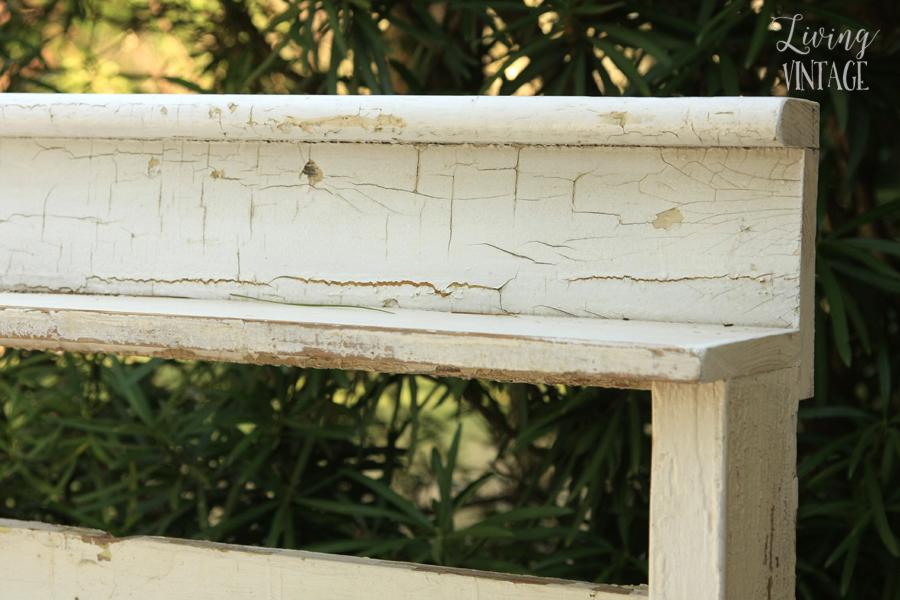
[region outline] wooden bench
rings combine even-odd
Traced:
[[[0,346],[476,377],[486,379],[653,389],[653,426],[649,596],[655,600],[785,599],[794,597],[795,427],[797,401],[812,394],[815,210],[818,132],[817,105],[784,98],[637,99],[436,97],[74,96],[2,94],[0,109]],[[5,520],[0,531],[0,586],[8,598],[435,598],[608,599],[648,595],[647,587],[626,588],[491,574],[308,553],[149,538],[112,539],[100,532]]]

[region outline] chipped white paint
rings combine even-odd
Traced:
[[[647,597],[646,587],[623,587],[553,579],[509,575],[305,552],[148,537],[115,539],[97,530],[58,527],[44,524],[0,519],[0,583],[4,600],[40,599],[45,600],[197,600],[302,598],[308,600],[457,600],[487,598],[498,600],[621,600]]]
[[[354,142],[645,146],[818,147],[818,112],[816,104],[788,98],[618,98],[347,96],[72,95],[55,94],[4,94],[0,107],[0,136],[15,137],[170,140],[177,139],[314,142],[331,141]]]
[[[795,538],[795,516],[797,507],[796,452],[796,419],[799,375],[797,367],[743,378],[700,385],[657,383],[653,385],[653,452],[651,473],[650,542],[650,597],[668,600],[786,600],[794,598]]]
[[[3,95],[0,105],[0,345],[421,373],[509,380],[654,388],[654,428],[650,571],[652,599],[787,600],[793,596],[793,517],[796,509],[794,417],[797,399],[812,395],[815,199],[818,133],[817,105],[777,98],[648,99],[121,96]],[[216,549],[140,538],[86,551],[64,531],[36,532],[16,524],[0,542],[0,580],[16,579],[25,598],[95,580],[99,598],[121,579],[138,597],[181,597],[154,586],[169,581],[195,586],[194,573],[221,572],[234,583],[218,589],[259,591],[267,600],[286,590],[312,597],[388,597],[519,598],[613,597],[614,591],[552,583],[541,586],[398,565],[327,557],[305,561],[329,569],[289,588],[271,587],[301,555],[267,550],[262,556],[238,550],[240,571]],[[290,306],[238,299],[235,295],[329,307]],[[48,548],[30,568],[27,544]],[[184,597],[206,598],[203,585],[185,588]],[[182,575],[155,575],[158,563]],[[128,561],[119,559],[118,548],[134,550]]]

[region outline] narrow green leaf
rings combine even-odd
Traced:
[[[896,294],[900,294],[900,281],[894,278],[888,278],[856,265],[836,260],[830,260],[829,262],[834,269],[852,278],[888,292]]]
[[[855,303],[855,299],[846,289],[842,288],[842,292],[844,295],[844,306],[851,323],[852,323],[856,332],[860,339],[864,350],[867,355],[871,355],[872,351],[872,347],[867,323],[861,312]]]
[[[295,498],[294,502],[303,506],[323,511],[360,517],[375,517],[386,518],[416,526],[417,522],[406,515],[400,512],[372,505],[363,505],[347,502],[333,501],[321,499],[301,498]]]
[[[454,502],[455,511],[464,507],[469,500],[476,494],[478,490],[494,476],[494,473],[486,473],[471,483],[461,492],[457,496]]]
[[[850,366],[852,359],[852,352],[849,340],[849,333],[844,303],[844,294],[827,261],[820,258],[817,262],[818,274],[830,307],[830,318],[834,338],[841,359],[845,365]]]
[[[657,44],[652,36],[639,30],[631,29],[612,24],[602,24],[597,27],[598,32],[606,32],[608,38],[622,45],[637,49],[643,49],[657,60],[659,63],[667,66],[672,64],[672,60],[666,51]]]
[[[358,472],[347,469],[340,472],[340,474],[349,478],[362,485],[366,486],[376,494],[391,503],[415,521],[417,525],[429,531],[435,531],[435,525],[413,504],[400,496],[383,483],[373,480]]]
[[[896,279],[900,279],[900,273],[888,264],[869,253],[851,244],[847,244],[842,240],[835,240],[821,244],[820,249],[836,252],[850,258],[857,260],[877,273]]]
[[[412,538],[402,538],[390,540],[374,539],[360,539],[327,541],[308,545],[303,547],[302,550],[337,554],[355,552],[359,552],[359,555],[371,555],[375,552],[381,553],[386,550],[401,549],[411,544],[420,542],[422,538],[414,537]]]
[[[857,561],[861,542],[861,537],[857,537],[852,544],[845,560],[841,579],[840,592],[842,596],[846,595],[851,582]]]
[[[151,425],[154,419],[154,415],[152,410],[146,397],[137,385],[137,379],[135,379],[134,374],[127,374],[118,358],[113,357],[110,363],[113,375],[118,388],[118,392],[123,395],[137,416],[146,424]]]
[[[877,432],[878,424],[868,427],[860,436],[852,454],[851,454],[848,465],[848,479],[852,479],[856,469],[861,461],[866,452],[872,448],[870,443],[876,432]]]
[[[559,517],[572,514],[572,509],[567,507],[553,506],[536,506],[532,507],[525,507],[515,508],[486,518],[480,521],[479,525],[486,526],[495,526],[515,522]]]
[[[879,341],[877,355],[877,367],[879,375],[879,390],[882,401],[884,415],[886,418],[890,405],[892,382],[891,360],[886,338],[882,335]]]
[[[802,420],[832,418],[851,418],[862,419],[866,421],[873,421],[873,416],[869,413],[860,409],[849,406],[818,406],[816,407],[804,407],[799,409],[798,414],[798,419]]]
[[[844,245],[889,255],[900,257],[900,242],[892,239],[872,238],[849,238],[841,240]]]
[[[634,63],[610,42],[605,39],[601,39],[593,37],[589,40],[609,58],[639,91],[645,96],[650,96],[651,92],[648,83],[638,71]]]
[[[179,77],[164,76],[164,79],[170,82],[181,86],[189,90],[199,94],[209,94],[214,93],[214,91],[203,88],[197,84]]]
[[[719,55],[719,67],[721,75],[722,83],[725,94],[732,96],[740,96],[741,93],[738,81],[738,76],[732,59],[729,53],[722,51]]]
[[[703,43],[708,35],[722,23],[731,17],[739,13],[747,4],[747,0],[734,0],[704,25],[698,34],[696,40],[698,44]],[[724,25],[727,29],[728,24]]]
[[[754,64],[766,41],[769,36],[769,28],[773,13],[774,0],[765,0],[758,15],[757,14],[754,30],[743,65],[745,69],[750,69]]]
[[[824,567],[826,569],[836,562],[851,546],[854,542],[858,540],[863,530],[870,524],[872,517],[871,511],[868,511],[858,519],[851,531],[845,537],[824,562]]]
[[[597,16],[603,14],[613,11],[626,5],[626,2],[614,2],[616,3],[604,4],[601,5],[586,3],[575,6],[572,10],[572,14]]]
[[[900,558],[900,548],[898,548],[896,539],[890,527],[885,510],[883,496],[872,467],[870,463],[866,462],[864,469],[864,484],[867,497],[870,505],[875,526],[881,540],[887,550],[895,557]]]
[[[333,34],[333,43],[340,53],[341,58],[346,58],[349,53],[349,49],[340,25],[340,20],[334,4],[331,0],[326,0],[321,4],[328,17],[329,25]],[[334,57],[334,52],[332,56]]]
[[[894,200],[871,209],[866,212],[851,219],[841,226],[833,230],[828,236],[829,239],[839,237],[844,234],[854,231],[863,225],[876,220],[893,216],[900,212],[900,200]]]
[[[470,537],[477,538],[509,538],[513,537],[513,533],[505,528],[497,526],[485,525],[480,523],[471,526],[463,530],[451,533],[445,536],[445,539],[457,539]]]
[[[856,438],[856,434],[852,433],[832,441],[809,457],[802,460],[797,467],[797,473],[798,479],[802,482],[823,462],[835,455],[840,454],[842,449],[846,449],[852,440]]]

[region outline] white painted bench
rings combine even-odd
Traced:
[[[814,227],[818,116],[816,104],[779,98],[647,99],[336,97],[86,96],[2,94],[0,103],[0,346],[449,375],[490,379],[653,389],[653,433],[649,595],[656,600],[794,598],[795,420],[797,401],[812,394]],[[147,538],[112,540],[98,532],[5,521],[0,532],[0,582],[4,598],[472,598],[583,599],[647,595],[647,587],[619,588],[294,552]]]

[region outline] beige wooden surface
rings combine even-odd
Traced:
[[[115,539],[98,530],[57,527],[43,524],[0,519],[0,595],[5,600],[265,600],[487,600],[623,600],[629,597],[647,597],[646,589],[500,574],[326,554],[148,537]]]
[[[794,597],[795,541],[794,522],[797,506],[796,453],[796,419],[799,379],[798,368],[699,385],[660,383],[653,385],[653,450],[651,470],[650,543],[650,589],[662,592],[651,597],[669,600],[787,600]]]

